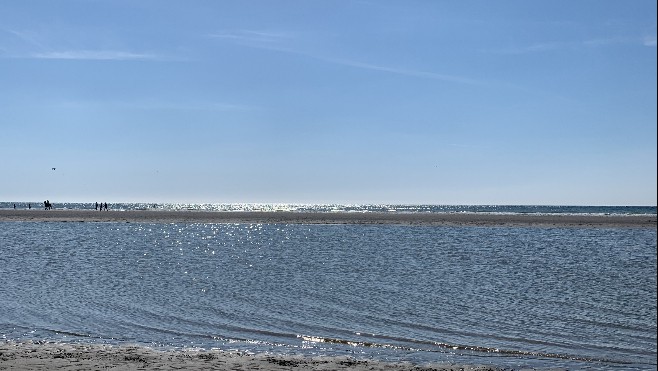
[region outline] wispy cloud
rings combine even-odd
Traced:
[[[29,57],[39,59],[56,59],[79,60],[114,60],[118,61],[137,60],[157,60],[162,59],[160,56],[148,53],[137,53],[125,51],[111,50],[69,50],[67,51],[55,51],[39,53],[33,53],[29,55]]]
[[[107,109],[120,110],[168,111],[192,111],[225,112],[251,111],[259,109],[258,107],[242,104],[217,101],[200,101],[186,102],[178,100],[174,101],[170,100],[145,100],[127,101],[115,100],[103,101],[79,99],[65,99],[40,104],[46,107],[61,109],[80,109],[103,110]]]
[[[224,32],[208,35],[213,38],[226,40],[241,45],[248,47],[284,53],[297,55],[318,60],[323,62],[355,68],[394,74],[418,78],[430,79],[463,84],[480,84],[481,81],[461,76],[442,74],[431,72],[388,66],[381,64],[375,64],[363,62],[355,59],[349,59],[329,56],[315,52],[310,52],[290,46],[295,37],[293,33],[279,32],[267,32],[248,30],[240,30],[242,31]]]
[[[23,31],[12,29],[2,29],[2,31],[6,32],[14,36],[14,38],[19,40],[23,43],[28,44],[26,45],[31,45],[40,49],[44,49],[43,43],[39,41],[39,37],[33,32]]]
[[[523,46],[513,46],[497,50],[495,52],[503,54],[523,54],[547,52],[565,50],[576,50],[590,48],[600,48],[618,45],[637,45],[642,44],[650,46],[651,39],[645,38],[643,42],[635,38],[615,37],[617,38],[607,38],[591,39],[579,41],[561,41],[537,43]],[[655,35],[652,39],[655,47]]]
[[[257,48],[273,48],[284,45],[287,42],[295,38],[294,34],[286,32],[274,31],[242,30],[237,30],[235,31],[222,31],[208,35],[210,37],[216,39],[221,39],[233,42],[234,43]]]
[[[313,58],[322,60],[326,62],[363,69],[383,72],[407,76],[421,78],[444,81],[456,83],[474,85],[481,84],[481,81],[461,76],[436,73],[432,72],[400,68],[367,63],[353,60],[329,58],[317,56],[312,56]]]
[[[145,52],[137,52],[126,50],[104,49],[96,49],[61,47],[58,42],[48,41],[48,36],[44,33],[39,32],[0,28],[0,30],[12,36],[9,45],[13,46],[9,48],[3,48],[2,55],[7,58],[32,59],[54,59],[77,60],[112,60],[117,61],[140,60],[163,60],[168,58],[157,54]]]

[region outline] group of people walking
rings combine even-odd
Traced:
[[[47,200],[42,204],[44,204],[44,208],[45,210],[49,210],[52,209],[52,203],[51,205],[50,201]],[[28,209],[31,209],[31,203],[28,203]],[[15,203],[13,205],[13,209],[16,209],[17,207]]]
[[[108,210],[108,205],[105,201],[105,203],[101,203],[95,202],[95,210]],[[43,202],[44,208],[44,210],[49,210],[53,209],[53,207],[52,203],[48,200],[47,200]],[[32,207],[31,203],[28,204],[28,209],[31,209]],[[15,210],[17,207],[15,203],[14,202],[13,207]]]

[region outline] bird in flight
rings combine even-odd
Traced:
[[[54,166],[52,169],[53,171],[57,169],[55,168]]]

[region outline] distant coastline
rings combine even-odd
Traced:
[[[140,223],[252,223],[305,224],[360,224],[375,225],[380,224],[452,226],[525,226],[548,227],[588,227],[599,228],[614,227],[637,228],[656,228],[657,218],[655,214],[637,215],[564,214],[545,214],[537,213],[523,214],[491,213],[389,212],[340,212],[288,211],[194,211],[150,210],[102,211],[73,209],[57,210],[30,209],[11,209],[0,209],[0,222],[20,221],[43,222],[117,222]]]

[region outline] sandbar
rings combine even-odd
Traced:
[[[1,209],[0,214],[0,222],[19,221],[50,222],[116,222],[139,223],[251,223],[274,224],[364,224],[368,225],[385,224],[412,225],[457,226],[528,226],[551,227],[636,228],[656,228],[657,222],[656,215],[535,214],[456,213],[413,213],[391,212],[340,212],[252,211],[181,211],[149,210],[107,211],[63,209],[44,210],[36,209],[27,210]]]
[[[304,371],[313,370],[400,371],[405,370],[424,371],[435,370],[494,371],[502,369],[485,365],[476,365],[472,366],[448,364],[415,365],[410,363],[401,362],[397,363],[372,360],[361,360],[350,357],[308,357],[268,354],[254,354],[245,352],[216,350],[158,350],[142,346],[128,345],[115,346],[98,344],[31,342],[0,341],[0,370],[99,370],[103,369],[126,370],[255,370],[269,371],[290,370]]]

